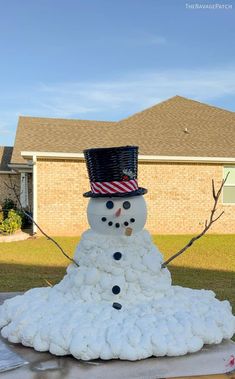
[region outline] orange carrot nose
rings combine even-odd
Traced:
[[[118,217],[121,215],[121,208],[120,208],[116,211],[115,216]]]

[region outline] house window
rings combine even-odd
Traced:
[[[235,204],[235,166],[225,166],[224,169],[224,179],[228,173],[229,171],[229,174],[226,182],[223,189],[223,203],[231,204]]]

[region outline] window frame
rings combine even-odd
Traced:
[[[224,188],[227,187],[235,187],[235,181],[234,184],[230,184],[228,185],[225,183],[222,190],[222,204],[226,206],[226,205],[231,206],[235,206],[235,201],[231,203],[225,202],[224,201]],[[222,173],[223,174],[222,176],[224,180],[225,177],[225,169],[226,169],[230,168],[235,170],[235,165],[224,165],[222,171],[223,169]]]

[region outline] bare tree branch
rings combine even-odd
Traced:
[[[216,200],[215,188],[214,184],[214,180],[212,178],[212,191],[214,200]]]
[[[224,211],[222,211],[220,215],[216,218],[213,220],[213,223],[217,221],[224,213]]]
[[[78,268],[79,266],[79,265],[75,260],[68,256],[64,250],[59,244],[58,242],[51,237],[46,233],[43,230],[30,215],[26,212],[25,211],[21,203],[20,197],[16,189],[17,187],[17,185],[12,183],[12,179],[10,175],[9,174],[10,185],[11,183],[10,187],[5,181],[4,183],[7,188],[13,191],[14,195],[16,198],[19,204],[21,212],[29,219],[30,219],[32,223],[36,226],[45,237],[52,242],[53,242],[66,258],[73,262]]]
[[[188,249],[194,242],[200,238],[209,230],[213,223],[215,223],[224,213],[224,211],[221,212],[220,215],[215,218],[214,217],[217,208],[218,201],[224,185],[228,177],[229,173],[229,171],[226,176],[222,181],[220,187],[216,194],[214,182],[213,178],[212,180],[212,193],[214,201],[214,205],[211,211],[209,222],[206,219],[204,228],[201,233],[191,239],[181,250],[176,253],[163,263],[161,267],[164,268],[173,260],[176,258]]]

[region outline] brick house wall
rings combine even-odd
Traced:
[[[148,219],[146,227],[151,233],[158,234],[195,233],[201,231],[204,225],[205,219],[209,217],[213,203],[211,187],[211,180],[214,179],[217,186],[221,183],[223,175],[223,165],[219,164],[159,163],[149,163],[139,162],[139,185],[148,188],[148,193],[145,197],[148,205]],[[88,228],[86,217],[86,211],[88,200],[81,195],[90,189],[85,163],[80,161],[74,160],[39,159],[37,163],[37,182],[38,222],[50,235],[79,235]],[[224,210],[225,214],[211,229],[210,233],[235,233],[235,205],[223,205],[220,198],[219,210]]]
[[[88,201],[81,195],[87,191],[89,184],[84,162],[63,160],[37,160],[37,191],[38,215],[37,219],[39,224],[44,228],[47,233],[54,235],[79,235],[87,228],[86,215],[86,209]]]

